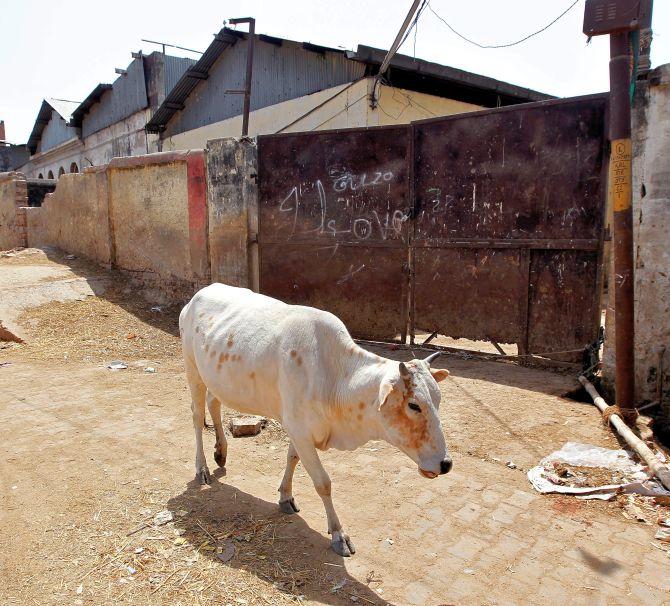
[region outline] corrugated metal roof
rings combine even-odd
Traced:
[[[52,116],[53,110],[68,123],[71,119],[72,113],[81,102],[52,98],[45,98],[42,103],[32,131],[27,143],[27,147],[31,154],[35,154],[44,129],[49,122]]]
[[[549,95],[462,70],[397,54],[391,62],[390,77],[394,76],[407,88],[441,96],[475,102],[486,106],[544,100],[555,98]],[[208,79],[210,69],[224,51],[241,39],[246,39],[247,34],[224,28],[217,35],[200,60],[183,75],[147,124],[148,132],[162,132],[176,112],[184,109],[186,100],[202,80]],[[364,67],[359,70],[349,70],[357,73],[351,80],[365,73],[374,76],[387,51],[361,45],[354,52],[316,45],[308,42],[301,43],[257,33],[257,40],[280,46],[286,43],[326,56],[336,54]],[[254,76],[259,69],[269,84],[262,87],[264,96],[270,95],[277,87],[276,80],[290,77],[283,61],[279,70],[276,65],[255,65],[259,57],[254,56]],[[325,74],[309,74],[305,71],[295,76],[299,80],[312,77],[315,86],[328,80]],[[329,62],[322,70],[341,69],[335,62]],[[203,107],[203,120],[207,119],[212,107]],[[179,124],[178,132],[196,126]],[[242,104],[240,95],[238,110],[240,114]],[[209,105],[204,99],[199,99],[202,104]],[[252,91],[252,106],[254,106],[254,97]],[[271,102],[276,103],[284,99],[279,99]],[[260,106],[267,105],[261,101]]]
[[[185,72],[167,95],[165,99],[146,126],[147,132],[160,132],[175,112],[183,107],[184,101],[201,80],[207,78],[209,70],[224,50],[233,45],[240,39],[244,38],[245,34],[224,27],[217,35],[198,61]]]
[[[164,92],[166,95],[171,91],[187,69],[196,63],[195,59],[183,57],[179,57],[168,55],[164,55]]]
[[[451,67],[403,55],[396,54],[390,63],[391,73],[394,69],[414,73],[418,76],[423,76],[437,79],[460,86],[467,87],[506,96],[518,102],[524,102],[548,100],[556,97],[550,95],[477,74]],[[374,66],[379,66],[385,58],[387,51],[359,44],[356,51],[347,51],[347,58],[358,61]]]
[[[97,103],[104,92],[112,89],[112,84],[106,83],[99,83],[87,97],[72,113],[71,125],[77,127],[81,127],[83,117],[92,106]]]

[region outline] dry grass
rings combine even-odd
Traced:
[[[19,318],[19,323],[27,328],[30,334],[29,342],[21,347],[30,358],[51,361],[69,361],[106,362],[119,359],[128,362],[141,359],[160,360],[174,358],[180,355],[180,344],[178,334],[178,316],[180,309],[179,305],[162,306],[160,311],[151,310],[152,305],[140,297],[125,290],[106,291],[104,299],[92,296],[83,301],[53,302],[26,311]]]

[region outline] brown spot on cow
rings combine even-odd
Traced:
[[[394,390],[395,396],[389,408],[389,423],[396,427],[401,435],[405,444],[412,449],[418,449],[430,439],[430,434],[428,420],[425,414],[419,414],[408,412],[408,402],[413,398],[413,391],[411,379],[403,378],[404,390],[401,398],[398,390]]]
[[[225,355],[226,354],[222,353],[219,355],[218,364],[219,366],[223,363],[225,362]]]
[[[303,365],[302,364],[302,357],[300,356],[298,356],[296,360],[296,364],[299,366]]]
[[[363,418],[363,415],[359,413],[358,415],[357,413],[357,420],[360,422],[362,422]]]
[[[365,407],[365,403],[363,402],[359,402],[358,406],[359,410],[363,410]]]
[[[293,359],[294,358],[297,356],[297,351],[295,350],[291,350],[290,355]]]
[[[210,357],[215,357],[217,353],[215,349],[212,349],[211,353],[210,351]]]
[[[255,372],[251,371],[253,372],[249,373],[249,378],[252,380],[254,380],[256,375],[255,376]]]
[[[206,354],[209,350],[209,346],[210,347],[208,343],[205,343],[204,350]]]
[[[227,345],[229,348],[233,346],[233,339],[231,335],[228,339],[227,344]]]

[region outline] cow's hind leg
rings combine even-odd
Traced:
[[[292,482],[295,469],[299,461],[299,456],[291,440],[288,451],[286,469],[279,489],[280,495],[279,505],[282,512],[289,514],[296,513],[300,511],[295,502],[292,492]]]
[[[207,392],[206,400],[208,409],[214,425],[216,437],[214,456],[216,462],[219,467],[225,467],[227,455],[227,442],[221,420],[221,402],[208,391]]]
[[[203,446],[203,433],[205,410],[206,387],[193,363],[186,359],[186,376],[191,392],[192,404],[191,404],[196,445],[196,455],[195,459],[196,479],[203,485],[211,483],[210,473],[207,466]]]
[[[336,553],[344,557],[348,557],[355,553],[355,548],[349,537],[343,530],[334,507],[331,495],[331,480],[322,465],[315,448],[309,439],[300,441],[292,439],[294,445],[302,463],[312,480],[317,492],[322,499],[326,511],[328,523],[328,531],[332,538],[331,547]]]

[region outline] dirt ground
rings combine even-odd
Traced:
[[[212,486],[202,488],[193,482],[194,445],[189,396],[182,370],[177,332],[178,306],[166,304],[157,293],[143,294],[124,277],[54,251],[0,258],[0,310],[9,309],[26,343],[0,343],[0,604],[286,604],[552,604],[670,604],[670,559],[653,539],[654,527],[625,518],[618,504],[535,494],[524,473],[542,458],[570,440],[614,448],[620,445],[601,424],[595,408],[561,396],[577,386],[572,376],[508,364],[444,357],[441,362],[452,374],[442,385],[442,419],[455,466],[450,474],[431,481],[420,477],[413,463],[386,443],[373,442],[352,453],[330,451],[321,457],[331,476],[336,508],[358,551],[348,560],[330,552],[323,506],[301,466],[297,469],[294,491],[302,512],[293,516],[281,515],[276,504],[278,486],[283,472],[287,440],[274,423],[254,438],[230,439],[226,471],[217,469]],[[398,360],[412,358],[411,352],[376,347],[376,352]],[[205,434],[207,459],[214,470],[212,430]],[[155,525],[156,514],[168,510],[173,520]],[[125,361],[127,370],[109,371],[108,362]]]

